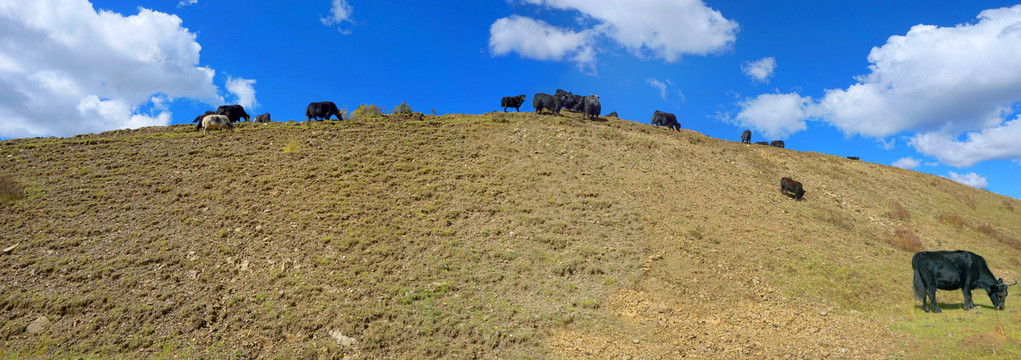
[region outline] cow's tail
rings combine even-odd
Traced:
[[[919,271],[916,267],[913,271],[914,272],[913,279],[913,285],[915,296],[916,298],[924,301],[926,294],[926,288]]]

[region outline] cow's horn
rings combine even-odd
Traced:
[[[1012,286],[1017,284],[1018,282],[1019,281],[1015,280],[1016,281],[1010,284],[1007,284],[1007,286]]]

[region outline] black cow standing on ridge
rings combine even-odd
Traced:
[[[658,126],[665,126],[671,129],[680,130],[681,126],[678,122],[674,114],[657,110],[653,113],[651,124]]]
[[[220,115],[224,115],[228,117],[229,121],[232,123],[236,122],[243,118],[247,121],[251,120],[249,115],[244,110],[243,106],[239,105],[224,105],[217,108],[216,114]]]
[[[199,123],[199,130],[201,130],[201,121],[205,116],[210,115],[216,114],[216,111],[205,111],[205,113],[196,117],[193,121],[193,123]]]
[[[584,116],[590,119],[594,118],[598,118],[601,113],[601,105],[599,99],[599,95],[592,95],[584,97]]]
[[[520,107],[526,99],[526,95],[522,94],[522,95],[510,97],[503,97],[501,101],[501,105],[504,109],[504,112],[507,112],[507,108],[511,107],[515,108],[520,113]]]
[[[957,251],[924,251],[914,254],[912,258],[913,278],[913,286],[916,297],[922,300],[923,311],[930,312],[930,308],[927,303],[927,299],[931,300],[932,311],[937,313],[942,312],[935,298],[936,290],[952,290],[961,289],[964,297],[964,309],[968,310],[975,307],[971,294],[972,289],[985,289],[992,303],[997,310],[1003,310],[1009,286],[1016,285],[1016,281],[1012,284],[1005,284],[1002,278],[996,279],[989,269],[984,258],[971,252],[959,250]]]
[[[562,104],[562,96],[555,96],[543,93],[538,93],[533,96],[533,106],[537,114],[542,114],[542,110],[548,110],[553,115],[559,115]]]
[[[306,121],[323,119],[324,120],[329,120],[331,116],[336,116],[338,120],[343,120],[342,115],[336,105],[331,101],[323,101],[319,102],[311,102],[306,109],[306,115],[307,119]]]
[[[751,138],[752,134],[750,130],[744,130],[741,136],[741,139],[742,143],[751,144]]]

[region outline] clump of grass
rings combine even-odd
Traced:
[[[25,194],[24,188],[17,182],[7,176],[0,175],[0,203],[12,202],[24,198]]]
[[[977,209],[977,204],[975,200],[969,195],[965,194],[963,194],[958,197],[958,200],[973,210]]]
[[[997,230],[988,224],[984,224],[977,227],[976,226],[976,230],[998,241],[999,242],[1017,249],[1021,250],[1021,242],[1016,239],[1009,236]]]
[[[1006,209],[1010,211],[1014,211],[1014,207],[1012,202],[1008,200],[1003,200],[1003,204]]]
[[[885,214],[888,218],[904,221],[908,221],[912,218],[910,214],[897,200],[892,200],[888,203],[890,204],[891,210]]]
[[[402,103],[396,106],[393,111],[392,113],[394,114],[401,115],[411,115],[412,111],[410,107],[406,102],[402,101]]]
[[[958,230],[961,230],[965,224],[964,219],[958,215],[954,214],[941,214],[937,216],[937,220],[941,223],[953,226]]]
[[[924,250],[924,247],[921,241],[915,233],[909,229],[902,227],[895,230],[892,236],[887,237],[885,240],[888,244],[892,245],[902,250],[913,253]]]
[[[834,210],[826,208],[822,210],[821,214],[816,217],[819,219],[835,225],[839,226],[848,230],[853,230],[854,228],[853,220],[842,213]]]
[[[381,115],[382,111],[379,107],[373,104],[362,104],[357,108],[350,115],[351,119],[363,119],[374,116]]]
[[[300,147],[297,142],[296,140],[292,139],[286,144],[282,150],[284,153],[288,153],[288,154],[296,152]]]

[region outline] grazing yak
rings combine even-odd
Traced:
[[[224,105],[217,108],[216,114],[221,115],[227,116],[231,123],[236,122],[243,118],[247,121],[250,121],[250,116],[245,112],[244,108],[240,105]]]
[[[656,110],[652,117],[652,124],[658,126],[665,126],[669,128],[674,129],[679,131],[681,127],[676,118],[674,114]]]
[[[589,96],[584,97],[584,116],[590,118],[598,118],[601,112],[601,105],[599,100],[599,96],[594,94]]]
[[[607,117],[610,117],[619,118],[619,117],[616,111],[615,111],[608,114]]]
[[[941,310],[935,298],[936,290],[952,290],[961,289],[964,297],[964,310],[975,308],[971,294],[972,289],[982,289],[986,291],[992,303],[997,310],[1003,310],[1009,286],[1016,285],[1016,281],[1012,284],[1005,284],[1002,278],[996,279],[989,269],[985,260],[980,256],[971,252],[959,250],[957,251],[924,251],[914,254],[912,258],[913,278],[913,286],[916,297],[922,300],[923,311],[930,312],[930,308],[926,300],[931,300],[931,311],[940,314]]]
[[[741,136],[741,141],[742,143],[751,144],[751,138],[752,134],[750,130],[744,130]]]
[[[542,110],[547,110],[553,115],[558,115],[562,106],[562,99],[563,98],[543,93],[538,93],[533,96],[533,106],[537,114],[542,114]]]
[[[755,142],[755,144],[760,145],[766,145],[766,146],[770,145],[770,143],[765,141],[758,141],[760,142]]]
[[[785,143],[781,140],[774,140],[768,145],[780,148],[785,148]]]
[[[306,113],[307,121],[316,120],[329,120],[333,115],[339,120],[343,120],[341,112],[332,101],[322,101],[320,102],[313,102],[309,103],[306,109]]]
[[[782,194],[794,197],[796,201],[801,201],[805,193],[805,191],[801,183],[792,179],[784,176],[781,180],[780,185],[781,192]]]
[[[856,156],[848,156],[845,158],[852,160],[860,160],[860,157]]]
[[[193,123],[200,123],[203,118],[208,115],[212,115],[217,113],[214,111],[205,111],[205,113],[196,117],[193,121]],[[201,124],[199,124],[198,126],[199,130],[201,128]]]
[[[223,129],[229,130],[233,132],[234,128],[233,124],[226,115],[212,114],[214,115],[208,115],[203,118],[200,123],[200,126],[204,134],[207,134],[207,130],[214,129],[225,130]]]
[[[501,105],[504,109],[504,112],[507,112],[507,108],[511,107],[515,108],[520,113],[520,108],[526,99],[526,95],[522,94],[521,95],[510,97],[503,97],[501,101]]]
[[[254,122],[257,123],[267,123],[271,122],[271,117],[270,113],[265,113],[256,116]]]
[[[575,112],[582,112],[584,109],[584,97],[579,95],[574,95],[573,93],[558,89],[555,94],[555,96],[559,97],[561,101],[562,108]]]

